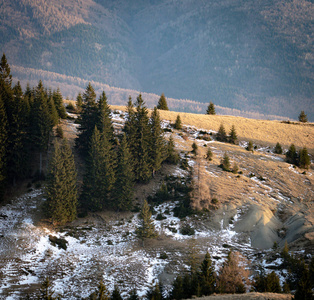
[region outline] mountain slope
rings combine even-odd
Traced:
[[[42,0],[12,0],[0,3],[1,18],[0,23],[1,36],[0,41],[0,49],[6,53],[10,63],[19,66],[35,68],[96,81],[123,88],[135,89],[158,94],[165,93],[167,97],[189,99],[207,103],[211,101],[221,106],[268,114],[283,115],[296,119],[301,110],[305,110],[310,120],[314,121],[313,96],[314,92],[313,67],[313,23],[314,5],[309,1],[304,0],[287,2],[279,0],[275,1],[262,1],[226,0],[222,1],[170,0],[148,1],[78,0],[52,1],[46,2]]]

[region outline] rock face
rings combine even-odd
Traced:
[[[296,119],[301,109],[306,112],[310,121],[314,120],[314,109],[312,104],[313,86],[313,2],[304,0],[290,2],[261,0],[250,2],[245,0],[219,1],[212,0],[200,2],[196,0],[182,2],[178,0],[146,1],[129,1],[125,0],[95,1],[64,0],[43,1],[6,1],[1,5],[0,50],[7,54],[10,64],[68,75],[91,81],[92,80],[123,88],[133,89],[160,94],[164,92],[167,97],[194,100],[207,103],[211,100],[217,105],[267,114],[283,115]],[[24,70],[24,78],[30,70]]]

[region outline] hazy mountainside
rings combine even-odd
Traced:
[[[168,0],[152,1],[75,0],[55,1],[32,0],[15,1],[0,1],[1,20],[0,27],[1,32],[0,47],[6,53],[12,65],[35,68],[96,81],[123,88],[133,89],[160,94],[164,92],[168,97],[190,99],[207,103],[211,100],[216,104],[238,109],[256,111],[266,114],[285,115],[296,119],[301,109],[305,110],[310,120],[314,119],[313,92],[313,4],[309,1],[246,1],[242,0],[206,1],[187,0],[183,1]]]

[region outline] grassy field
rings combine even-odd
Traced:
[[[258,120],[239,117],[220,115],[209,115],[185,113],[179,113],[171,111],[160,111],[161,118],[170,121],[174,123],[178,114],[179,114],[183,124],[184,125],[194,126],[200,129],[211,130],[218,131],[220,125],[223,124],[228,134],[233,124],[235,126],[238,137],[239,140],[252,141],[252,142],[262,146],[274,146],[278,141],[286,150],[293,142],[297,148],[307,147],[308,151],[311,155],[314,155],[314,124],[312,123],[282,123],[280,121]],[[112,109],[125,110],[125,106],[112,106]]]

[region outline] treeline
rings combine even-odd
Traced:
[[[0,165],[0,200],[2,200],[6,189],[11,186],[15,186],[18,181],[26,178],[33,174],[34,169],[37,170],[35,176],[39,178],[43,178],[43,154],[46,154],[51,136],[52,129],[58,122],[60,118],[66,118],[66,112],[63,103],[62,95],[59,90],[52,91],[45,88],[41,81],[33,88],[27,87],[24,93],[19,82],[12,87],[12,77],[9,65],[4,54],[2,55],[0,66]],[[32,164],[36,161],[35,157],[39,157],[39,165],[35,167]]]
[[[188,262],[189,269],[176,277],[167,293],[165,291],[164,286],[156,281],[148,290],[142,299],[151,300],[168,300],[173,299],[178,300],[211,295],[212,293],[221,294],[235,294],[246,293],[249,288],[251,292],[290,293],[290,290],[295,290],[294,299],[298,300],[313,299],[314,275],[314,258],[312,258],[309,264],[305,264],[303,260],[290,254],[286,245],[280,255],[283,260],[283,262],[279,269],[289,269],[288,277],[282,286],[279,277],[274,271],[267,273],[263,267],[259,266],[251,280],[249,279],[251,272],[248,268],[248,262],[239,252],[229,251],[226,259],[217,272],[216,272],[211,256],[207,251],[203,260],[199,263],[192,240],[190,244],[190,250]],[[111,294],[103,282],[100,282],[95,290],[85,299],[122,300],[123,298],[120,293],[119,286],[115,285]],[[38,294],[38,299],[47,300],[62,299],[61,295],[55,295],[53,290],[51,281],[46,277]],[[130,300],[135,300],[140,299],[136,290],[132,289],[129,294],[125,299]],[[32,299],[29,295],[25,299]]]

